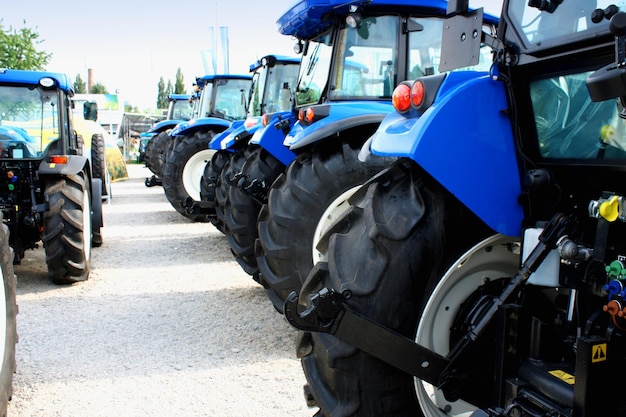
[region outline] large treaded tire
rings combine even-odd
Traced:
[[[332,288],[347,296],[344,301],[354,310],[374,321],[406,337],[413,338],[428,290],[429,283],[435,282],[451,259],[455,259],[459,252],[456,248],[464,245],[458,234],[451,235],[464,221],[457,205],[424,175],[409,163],[401,162],[385,170],[366,185],[355,197],[351,207],[331,229],[335,232],[328,240],[328,264],[319,262],[307,278],[300,294],[300,300],[306,300],[308,295],[324,287]],[[300,336],[298,351],[311,394],[320,410],[319,416],[345,417],[350,416],[368,417],[381,416],[422,416],[414,390],[414,379],[409,375],[326,333],[305,333]],[[472,228],[470,221],[462,231],[470,236]]]
[[[168,149],[168,145],[173,139],[169,134],[172,129],[167,129],[159,133],[149,140],[147,144],[144,158],[146,167],[158,177],[163,177],[163,169]]]
[[[256,227],[258,214],[262,205],[249,195],[245,194],[239,187],[237,183],[228,187],[228,196],[224,202],[223,209],[225,229],[225,233],[230,246],[231,251],[242,268],[246,273],[253,277],[255,281],[259,282],[259,272],[254,251],[254,243],[257,237]],[[232,169],[231,176],[242,172],[246,162],[253,156],[253,151],[247,147],[242,151],[236,152],[231,159],[230,169]],[[236,181],[236,177],[231,179]]]
[[[17,336],[16,317],[18,310],[16,302],[16,278],[13,267],[13,261],[14,255],[12,250],[9,245],[9,234],[8,227],[2,223],[0,230],[0,252],[1,272],[3,284],[0,288],[1,293],[0,296],[0,310],[3,311],[0,321],[0,333],[2,350],[0,353],[2,360],[2,364],[0,370],[0,416],[7,416],[7,411],[8,403],[12,396],[13,378],[16,367],[16,350]],[[0,212],[0,225],[2,222],[2,215]]]
[[[263,206],[258,218],[258,242],[255,249],[262,283],[267,290],[268,296],[278,311],[281,312],[284,301],[290,292],[299,290],[305,278],[314,264],[313,249],[319,224],[329,222],[323,218],[328,207],[346,199],[342,195],[365,182],[391,162],[386,158],[372,158],[367,163],[357,160],[361,144],[340,142],[321,146],[316,150],[302,154],[288,166],[287,171],[276,179],[269,192],[267,204]]]
[[[109,195],[110,185],[110,175],[109,177],[106,161],[106,145],[104,137],[102,134],[93,134],[91,140],[91,158],[92,174],[94,178],[102,179],[102,191],[101,195],[105,196]]]
[[[185,136],[176,140],[167,156],[163,170],[162,183],[166,198],[179,213],[191,220],[201,222],[209,222],[209,216],[205,214],[192,214],[187,212],[185,205],[188,200],[200,201],[200,182],[206,166],[215,152],[207,147],[215,132],[211,131],[199,131],[191,135]]]
[[[211,212],[208,216],[210,221],[220,232],[224,233],[224,225],[218,218],[215,210],[216,204],[216,189],[219,185],[220,181],[220,176],[223,168],[232,156],[232,152],[219,150],[214,153],[210,161],[206,164],[200,184],[200,197],[202,202],[207,202],[211,204]]]
[[[223,225],[223,232],[227,235],[230,233],[226,221],[226,212],[230,210],[230,203],[229,196],[231,187],[236,185],[238,175],[241,171],[245,162],[244,149],[239,149],[233,153],[231,157],[224,165],[221,171],[219,179],[217,182],[215,190],[215,205],[217,220],[221,224]]]
[[[91,199],[87,177],[83,171],[77,174],[59,177],[50,177],[46,182],[44,194],[50,208],[43,213],[44,234],[42,239],[46,255],[49,276],[54,284],[70,284],[87,280],[90,272],[90,265],[92,234]]]

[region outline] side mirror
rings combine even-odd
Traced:
[[[88,101],[84,103],[83,107],[83,111],[84,119],[87,120],[97,121],[98,117],[98,110],[97,103],[95,102],[90,102]]]

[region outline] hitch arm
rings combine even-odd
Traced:
[[[298,296],[296,292],[292,292],[287,298],[284,304],[284,314],[288,322],[295,327],[305,331],[312,331],[329,333],[371,355],[386,362],[391,365],[431,384],[438,385],[441,373],[447,368],[449,363],[448,359],[417,344],[412,340],[378,324],[353,311],[343,303],[343,296],[332,289],[325,288],[311,296],[311,304],[304,312],[298,313]]]

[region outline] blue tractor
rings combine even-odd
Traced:
[[[297,78],[299,58],[276,55],[266,55],[250,66],[250,72],[253,76],[248,105],[246,118],[232,123],[228,129],[213,138],[208,147],[215,150],[211,160],[205,167],[200,186],[201,202],[190,209],[194,210],[201,209],[210,214],[210,220],[220,232],[226,233],[224,207],[231,205],[229,195],[230,183],[239,181],[238,174],[247,156],[247,145],[254,133],[264,126],[263,119],[267,119],[269,115],[290,112],[292,107],[292,90]],[[236,201],[246,196],[235,196],[236,211],[230,214],[237,218],[246,215],[247,201],[242,204]],[[235,232],[234,218],[228,231]]]
[[[397,110],[386,118],[363,151],[362,159],[395,156],[399,161],[372,178],[352,196],[352,206],[320,240],[327,257],[310,272],[300,294],[292,293],[283,307],[290,323],[307,332],[297,347],[308,382],[307,395],[319,408],[318,416],[365,416],[398,415],[497,417],[530,416],[625,416],[626,401],[614,378],[626,371],[626,244],[623,237],[626,222],[626,14],[608,0],[531,1],[505,0],[496,38],[480,31],[481,10],[469,12],[465,2],[452,2],[440,62],[455,66],[473,62],[481,41],[494,51],[494,63],[487,76],[468,78],[461,72],[423,77],[400,84],[394,94]]]
[[[214,136],[227,129],[233,121],[245,118],[247,101],[252,79],[250,75],[221,74],[204,76],[196,78],[196,83],[201,90],[198,107],[198,113],[195,118],[178,124],[170,133],[170,148],[167,152],[163,168],[162,183],[166,197],[173,207],[184,216],[193,221],[209,221],[209,216],[203,213],[196,213],[186,209],[195,202],[200,201],[200,181],[206,165],[215,151],[207,147]]]
[[[285,118],[266,128],[258,141],[262,149],[257,158],[249,161],[242,173],[241,186],[262,203],[255,225],[250,215],[247,225],[239,228],[250,236],[255,235],[255,256],[250,265],[259,268],[260,279],[276,309],[282,311],[283,302],[291,291],[299,289],[312,265],[321,258],[315,243],[338,215],[347,208],[347,200],[353,190],[390,163],[393,158],[377,158],[361,164],[357,157],[362,144],[373,134],[384,117],[392,111],[392,93],[396,85],[403,80],[425,74],[439,74],[439,55],[446,5],[444,1],[393,0],[344,2],[339,0],[301,0],[278,19],[280,32],[297,38],[302,57],[298,82],[295,88],[295,113],[293,119]],[[492,30],[497,19],[492,18],[485,21],[488,30]]]
[[[163,174],[163,166],[165,158],[166,146],[170,141],[171,138],[169,134],[174,127],[179,123],[190,120],[193,116],[194,104],[195,103],[194,96],[187,94],[169,94],[167,98],[168,102],[167,114],[165,119],[156,123],[146,132],[142,133],[141,137],[140,152],[143,147],[143,158],[145,165],[153,172],[153,176],[145,181],[146,186],[161,185],[161,178]]]

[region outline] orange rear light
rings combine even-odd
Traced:
[[[56,155],[49,157],[49,163],[52,164],[67,164],[68,162],[68,157],[64,155]]]
[[[305,115],[306,121],[310,123],[313,122],[315,115],[313,108],[308,108]]]
[[[263,113],[261,120],[264,127],[268,126],[270,119],[269,121],[269,117],[267,113],[265,113],[264,115]]]
[[[402,83],[394,89],[392,96],[392,102],[393,106],[398,112],[403,113],[409,110],[411,103],[410,98],[411,88],[406,84]]]
[[[305,117],[304,111],[303,109],[299,109],[298,114],[298,119],[299,121],[303,121]]]
[[[419,80],[414,82],[411,88],[411,104],[416,107],[418,107],[423,103],[425,95],[425,90],[423,82]]]

